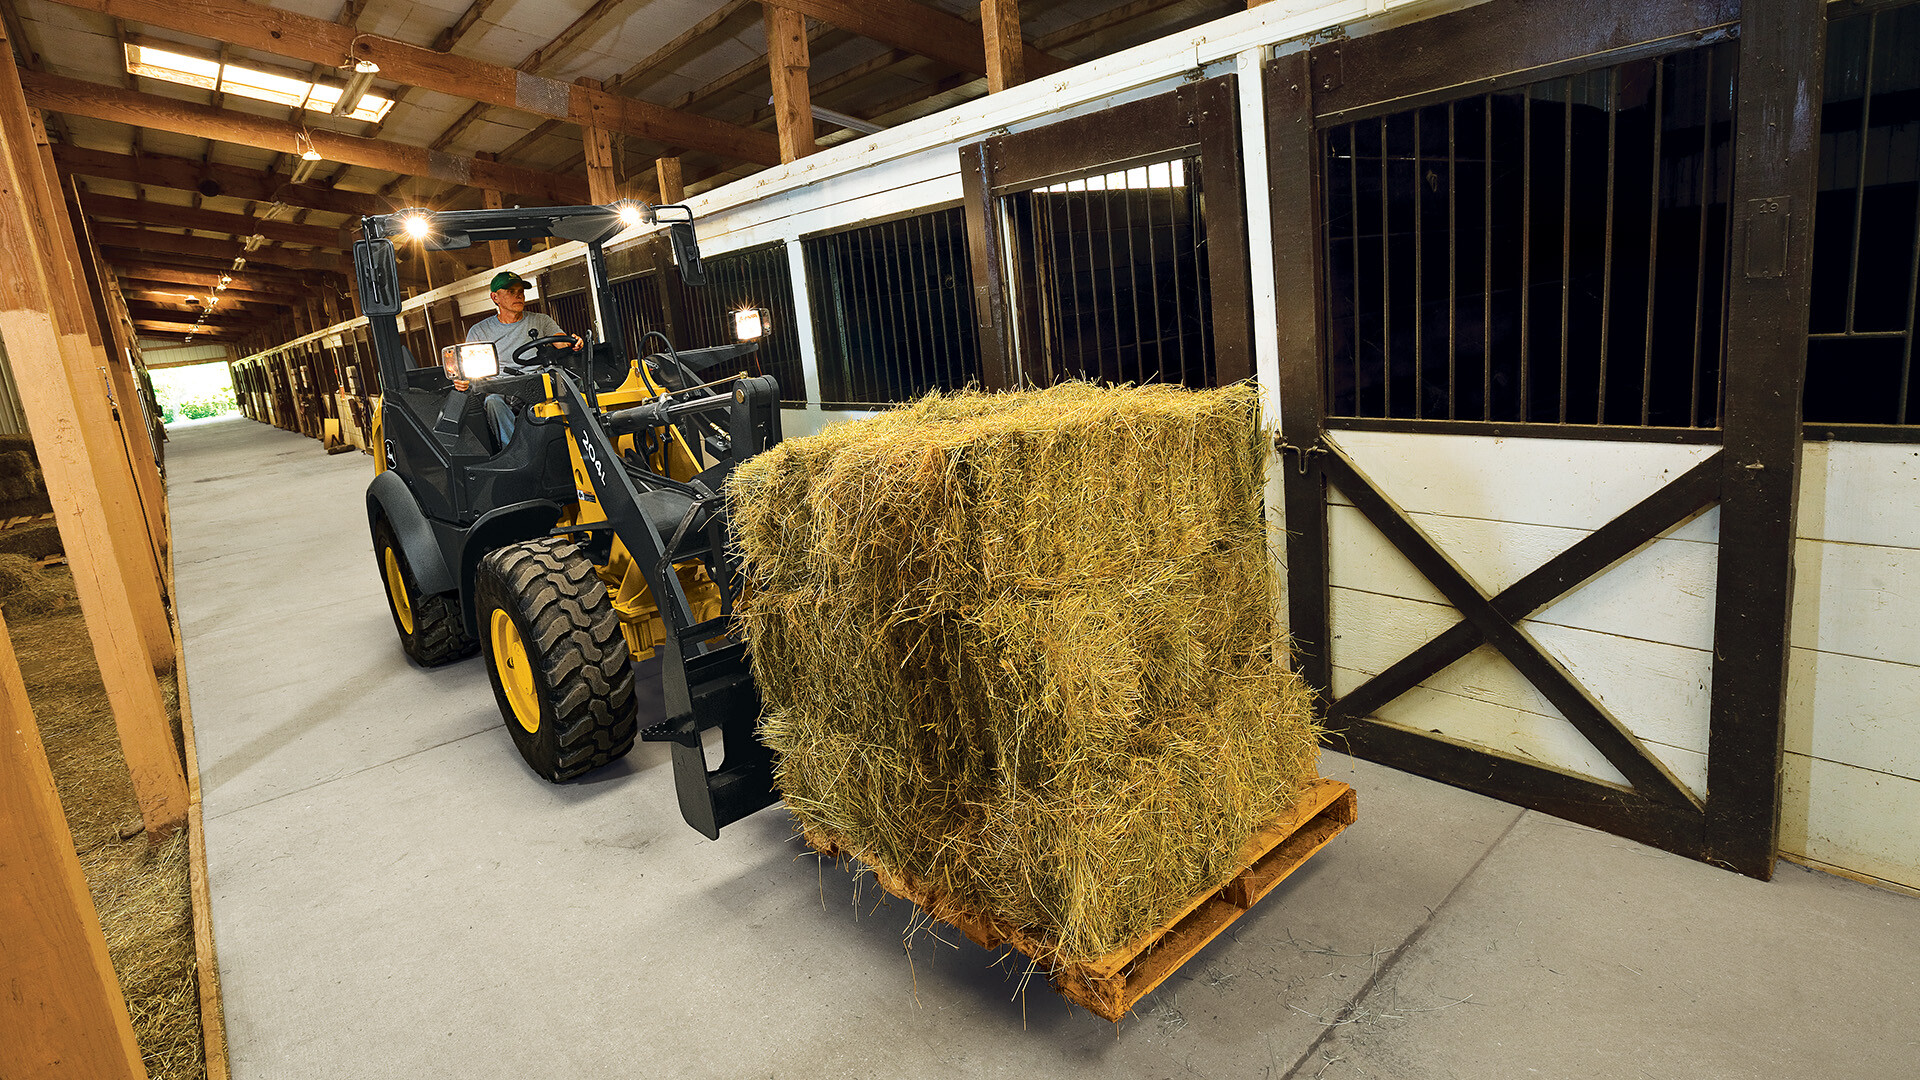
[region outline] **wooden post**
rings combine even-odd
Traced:
[[[25,1080],[71,1076],[145,1080],[147,1075],[57,792],[4,620],[0,618],[0,751],[0,865],[6,868],[7,884],[0,897],[0,993],[0,1076]]]
[[[596,125],[582,126],[582,132],[590,202],[596,205],[606,205],[619,199],[610,131]],[[602,89],[599,80],[581,79],[575,83],[595,90]]]
[[[65,271],[27,224],[47,199],[32,183],[39,178],[10,49],[0,43],[0,204],[28,211],[0,214],[0,297],[0,327],[38,453],[143,820],[150,835],[163,835],[184,822],[188,803],[183,772],[155,671],[161,664],[137,617],[135,586],[148,591],[147,601],[158,610],[158,583],[146,561],[131,560],[138,569],[130,573],[121,557],[134,529],[144,530],[123,450],[116,446],[85,334],[58,324],[48,285],[49,271]],[[173,637],[162,612],[166,665],[171,666]]]
[[[980,7],[989,92],[999,92],[1022,83],[1026,80],[1025,45],[1020,32],[1018,0],[981,0]]]
[[[493,266],[498,267],[513,260],[512,245],[510,241],[502,240],[489,241],[489,256]],[[505,205],[503,194],[499,189],[482,189],[485,209],[502,210]],[[494,155],[490,153],[480,153],[475,156],[489,160],[494,160]]]
[[[778,138],[782,162],[789,163],[817,151],[808,83],[810,57],[804,16],[797,11],[771,3],[763,3],[764,18]]]
[[[91,476],[88,497],[108,541],[99,553],[116,561],[119,579],[147,662],[155,671],[169,669],[173,653],[171,629],[162,599],[160,567],[120,432],[111,419],[103,375],[105,356],[89,337],[90,321],[74,283],[82,278],[80,267],[71,264],[66,252],[73,241],[63,201],[48,184],[35,144],[32,124],[4,28],[0,28],[0,155],[8,162],[7,234],[23,258],[31,251],[32,263],[6,262],[4,308],[22,305],[45,320],[57,346],[50,350],[13,352],[14,372],[25,382],[31,369],[41,392],[58,391],[60,415],[71,417],[75,426],[69,435],[83,444],[79,460]],[[37,436],[42,431],[28,414]]]
[[[664,204],[674,204],[682,202],[685,197],[681,159],[677,156],[656,159],[656,173],[658,184],[660,201]]]

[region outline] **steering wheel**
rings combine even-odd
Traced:
[[[556,348],[560,342],[572,343],[575,335],[560,334],[535,338],[524,343],[513,350],[509,357],[509,362],[518,365],[534,361],[540,349]]]

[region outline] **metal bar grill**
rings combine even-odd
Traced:
[[[1018,314],[1019,348],[1026,379],[1038,383],[1079,378],[1118,383],[1169,382],[1208,387],[1216,380],[1199,159],[1184,157],[1019,191],[1000,197],[1012,249],[1023,253],[1013,272],[1012,299]]]
[[[972,284],[964,211],[955,207],[804,240],[803,255],[812,298],[824,406],[861,407],[910,400],[935,390],[956,390],[980,378],[978,344],[971,314]]]
[[[1331,416],[1401,420],[1704,428],[1718,427],[1729,228],[1731,113],[1739,48],[1728,40],[1325,128],[1322,242],[1327,270],[1328,402]]]
[[[711,368],[702,373],[710,380],[738,373],[773,375],[778,381],[783,402],[798,405],[806,400],[790,269],[783,241],[704,259],[707,285],[682,290],[685,318],[676,347],[685,349],[724,345],[734,343],[734,312],[747,308],[768,308],[771,326],[758,351],[739,360]]]
[[[1920,411],[1912,395],[1916,298],[1920,288],[1920,4],[1864,11],[1829,22],[1817,198],[1804,417],[1809,423],[1908,426],[1920,424]]]

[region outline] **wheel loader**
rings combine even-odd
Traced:
[[[626,755],[637,738],[670,743],[679,804],[688,823],[706,835],[773,802],[771,755],[754,734],[762,703],[731,615],[744,578],[731,545],[722,485],[736,465],[781,440],[779,389],[771,376],[737,376],[707,382],[702,373],[757,349],[757,341],[679,352],[656,330],[627,343],[609,295],[604,244],[637,223],[666,224],[676,266],[689,286],[704,283],[691,213],[686,206],[610,205],[437,212],[410,210],[366,218],[354,251],[356,280],[384,390],[372,434],[376,473],[365,498],[375,557],[400,643],[413,661],[430,668],[481,655],[512,741],[534,772],[553,783],[570,779]],[[499,240],[520,245],[550,237],[584,244],[591,325],[506,347],[487,342],[447,346],[436,363],[412,356],[397,324],[402,300],[395,243],[446,251]],[[659,656],[665,716],[637,717],[634,663]],[[516,417],[504,444],[486,418],[486,402],[497,397]],[[722,758],[710,769],[703,741],[717,728]]]

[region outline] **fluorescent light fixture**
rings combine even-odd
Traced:
[[[166,48],[130,43],[125,46],[127,71],[132,74],[323,113],[335,112],[345,96],[341,87],[288,74],[219,60],[213,56],[195,55],[189,46]],[[359,99],[339,115],[371,122],[381,121],[393,104],[389,98],[366,92],[363,85]],[[370,78],[379,68],[370,61],[355,62],[353,78]]]
[[[734,311],[734,320],[736,340],[742,342],[762,340],[770,328],[769,310],[763,308],[746,308]]]
[[[840,112],[817,105],[810,105],[810,112],[814,119],[866,134],[875,134],[885,130],[883,126]],[[768,104],[772,104],[774,99],[769,96]]]
[[[492,378],[500,372],[496,344],[488,340],[449,345],[441,350],[443,372],[451,379],[474,381]]]
[[[359,109],[362,99],[371,85],[374,73],[378,70],[376,65],[369,71],[356,66],[354,73],[348,80],[337,101],[331,109],[332,116],[349,116]]]
[[[320,162],[318,158],[307,158],[303,155],[298,161],[290,178],[291,182],[295,184],[304,184],[310,181]]]

